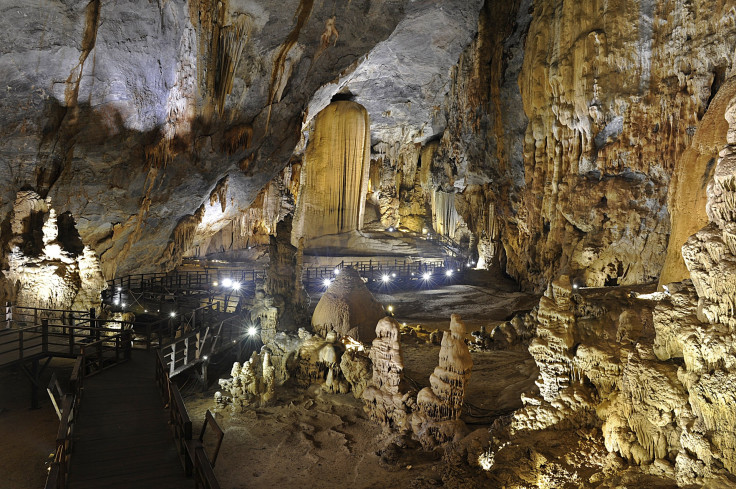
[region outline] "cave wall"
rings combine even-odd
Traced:
[[[225,176],[236,195],[238,209],[248,208],[266,184],[286,166],[301,135],[300,128],[307,103],[319,87],[356,67],[355,62],[390,35],[403,16],[407,2],[355,0],[340,6],[309,0],[275,2],[189,0],[185,2],[68,2],[60,0],[39,0],[1,7],[0,73],[6,84],[0,95],[0,160],[0,222],[8,223],[16,193],[23,188],[51,198],[59,215],[68,212],[74,217],[82,240],[99,258],[105,277],[170,268],[188,251],[205,206]],[[327,47],[323,39],[327,20],[332,18],[340,35],[333,34]]]
[[[688,163],[677,164],[689,147],[713,96],[732,71],[732,48],[736,29],[733,9],[723,1],[625,1],[559,2],[518,0],[514,2],[486,2],[481,13],[478,36],[460,57],[446,106],[448,123],[433,165],[450,169],[446,184],[461,180],[466,184],[477,184],[462,216],[481,242],[493,233],[489,212],[492,208],[504,250],[483,258],[489,262],[503,257],[506,270],[528,288],[540,290],[562,271],[590,286],[655,282],[663,269],[670,229],[669,209],[689,206],[686,196],[681,203],[668,203],[669,184],[676,169],[678,177]]]

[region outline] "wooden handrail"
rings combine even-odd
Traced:
[[[156,351],[156,378],[166,406],[169,410],[170,423],[173,433],[177,450],[187,476],[193,476],[196,488],[213,489],[219,489],[219,484],[214,474],[214,467],[221,445],[224,433],[208,409],[199,439],[192,439],[192,423],[179,389],[168,377],[161,352]],[[207,426],[215,431],[217,438],[216,447],[211,460],[207,455],[202,444]],[[164,382],[166,387],[161,387]]]

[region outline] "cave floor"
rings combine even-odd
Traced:
[[[490,423],[499,416],[521,407],[520,394],[535,389],[534,381],[539,373],[534,362],[524,347],[515,350],[478,352],[471,353],[474,363],[463,416],[469,431],[459,442],[461,448],[448,453],[443,449],[425,451],[414,441],[386,432],[366,418],[361,401],[348,394],[330,394],[315,385],[305,389],[287,384],[277,388],[277,400],[272,406],[235,412],[228,408],[217,412],[217,420],[226,433],[215,471],[223,488],[250,488],[290,487],[334,489],[348,487],[361,488],[483,487],[488,485],[487,475],[467,461],[476,458],[488,444]],[[470,332],[484,325],[490,328],[519,312],[531,310],[539,298],[519,291],[514,283],[494,273],[475,271],[465,276],[461,284],[426,290],[378,290],[373,293],[385,306],[392,305],[396,319],[412,326],[420,325],[426,330],[448,330],[450,314],[461,314]],[[404,335],[402,341],[406,380],[417,390],[429,385],[429,376],[438,363],[439,347],[421,339]],[[212,397],[219,386],[215,383],[206,393],[194,392],[195,388],[184,385],[187,407],[195,423],[203,421],[206,410],[216,408]],[[320,294],[312,294],[312,306],[316,305]],[[225,378],[230,369],[223,365]]]

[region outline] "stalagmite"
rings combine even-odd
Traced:
[[[430,387],[426,387],[419,392],[417,398],[418,411],[412,416],[412,428],[415,434],[425,446],[446,442],[464,432],[463,423],[459,420],[472,367],[472,360],[467,346],[465,342],[466,328],[459,315],[453,314],[451,318],[450,331],[444,333],[439,354],[439,364],[430,376]]]
[[[341,336],[349,336],[361,342],[367,342],[373,340],[375,332],[374,326],[378,320],[384,316],[383,306],[377,302],[356,271],[352,268],[346,267],[329,286],[317,305],[312,318],[312,325],[315,331],[324,336],[331,330]]]
[[[388,429],[392,429],[400,433],[408,432],[411,428],[410,423],[410,412],[413,404],[412,391],[405,385],[403,375],[404,366],[400,340],[400,327],[397,321],[389,317],[385,317],[377,323],[375,330],[376,337],[373,341],[370,356],[373,366],[372,382],[365,389],[362,396],[366,403],[365,410],[371,419],[381,424]]]
[[[100,266],[99,260],[93,251],[82,243],[75,226],[74,219],[67,213],[58,216],[49,199],[43,199],[33,191],[22,191],[17,193],[10,222],[9,252],[7,260],[8,268],[2,272],[12,286],[11,296],[4,298],[20,306],[59,309],[70,308],[85,309],[99,307],[101,291],[107,287]],[[66,224],[60,225],[60,218]]]
[[[361,106],[351,101],[337,101],[330,104],[316,116],[312,135],[305,154],[301,186],[295,215],[292,242],[295,246],[300,238],[309,238],[357,230],[362,228],[366,196],[368,192],[370,141],[370,126],[367,111]]]

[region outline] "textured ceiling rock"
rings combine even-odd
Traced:
[[[367,108],[371,121],[372,142],[421,142],[443,131],[446,123],[441,107],[451,84],[450,70],[457,62],[461,52],[473,38],[477,28],[478,13],[483,0],[453,0],[440,2],[423,0],[410,2],[406,8],[406,15],[399,23],[389,38],[376,46],[359,64],[334,83],[321,88],[310,103],[308,118],[315,116],[330,100],[335,93],[348,91],[355,96],[354,100]]]
[[[0,69],[5,85],[0,93],[0,144],[2,189],[0,195],[0,219],[6,219],[18,189],[34,189],[43,197],[50,195],[60,212],[72,212],[83,240],[99,254],[106,275],[156,268],[163,258],[181,256],[186,250],[175,249],[178,223],[189,222],[222,178],[229,174],[229,187],[236,190],[241,206],[249,204],[264,185],[285,167],[299,140],[303,114],[317,89],[347,73],[356,73],[355,89],[367,100],[392,99],[416,108],[393,121],[377,112],[377,120],[396,134],[401,123],[417,134],[432,124],[428,109],[447,87],[448,71],[472,35],[480,1],[408,2],[403,0],[332,2],[286,0],[281,2],[191,0],[187,3],[126,1],[109,3],[93,0],[87,4],[49,0],[2,7]],[[422,73],[419,78],[392,79],[397,69]],[[367,54],[382,41],[376,60]]]

